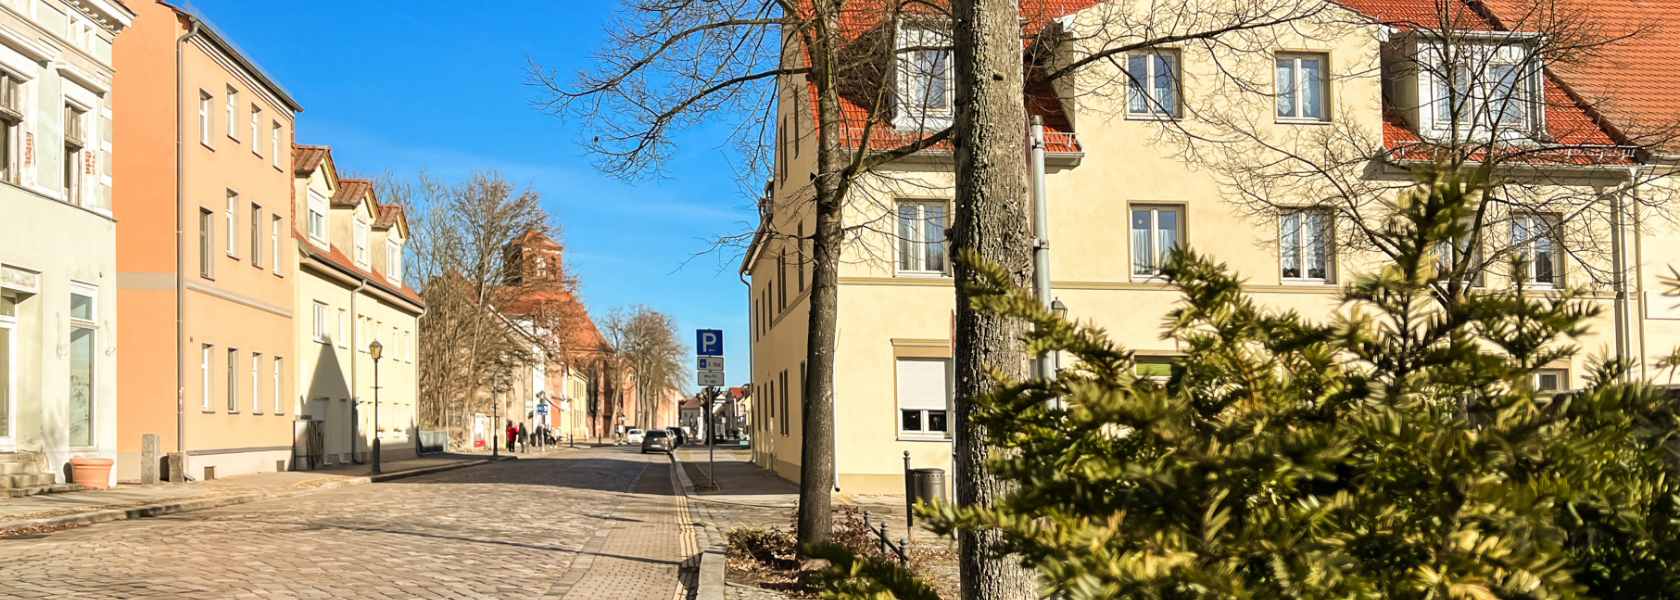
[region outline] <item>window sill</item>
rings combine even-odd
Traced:
[[[895,277],[926,278],[951,278],[952,276],[943,272],[933,271],[901,271],[895,271]]]
[[[1333,123],[1328,119],[1278,117],[1275,121],[1276,124],[1283,125],[1330,125]]]
[[[1127,112],[1125,118],[1126,120],[1133,121],[1176,121],[1180,119],[1177,115],[1149,113],[1135,113]]]
[[[1131,276],[1130,281],[1134,283],[1145,283],[1166,285],[1170,283],[1165,276],[1160,274],[1150,275],[1139,275],[1135,274]]]
[[[954,439],[947,435],[934,435],[922,434],[900,431],[896,440],[903,442],[950,442]]]
[[[202,414],[216,414],[216,411],[208,409],[201,409]]]
[[[227,258],[237,261],[241,258],[237,255],[233,253],[228,253],[226,254]]]
[[[1334,281],[1323,279],[1312,279],[1282,278],[1281,285],[1291,286],[1314,287],[1333,287],[1337,285]]]
[[[201,145],[207,149],[211,151],[215,151],[215,147],[208,142],[201,140]]]

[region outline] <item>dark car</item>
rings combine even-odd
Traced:
[[[666,429],[670,436],[674,441],[674,446],[680,446],[686,444],[687,442],[683,433],[679,428],[672,427]]]
[[[641,447],[642,453],[646,453],[650,450],[655,450],[665,452],[671,452],[673,447],[673,440],[670,436],[668,431],[661,429],[652,429],[645,432],[642,440]]]

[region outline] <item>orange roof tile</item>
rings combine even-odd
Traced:
[[[372,182],[368,180],[356,179],[339,179],[340,186],[331,199],[332,206],[336,208],[355,208],[363,197],[372,190]]]
[[[1603,41],[1579,59],[1551,65],[1567,85],[1567,89],[1579,96],[1590,109],[1607,119],[1628,142],[1645,146],[1676,146],[1668,143],[1680,121],[1680,24],[1680,4],[1672,1],[1630,0],[1597,0],[1543,5],[1556,14],[1534,13],[1531,4],[1508,0],[1485,0],[1495,18],[1507,21],[1562,21],[1561,27],[1581,28]]]
[[[330,153],[330,146],[293,145],[293,161],[294,172],[299,175],[306,175],[312,173]]]

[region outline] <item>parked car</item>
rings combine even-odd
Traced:
[[[673,439],[668,430],[658,429],[645,432],[641,445],[641,451],[645,454],[651,450],[660,451],[670,453],[673,448]]]
[[[631,444],[642,444],[646,432],[642,429],[638,428],[632,428],[627,431],[626,436],[626,443]]]
[[[666,428],[666,429],[673,441],[674,446],[679,446],[686,443],[686,437],[680,429],[675,427]]]

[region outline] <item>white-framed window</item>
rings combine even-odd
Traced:
[[[340,308],[338,311],[338,325],[337,329],[338,333],[338,339],[337,343],[340,348],[347,348],[350,342],[349,338],[347,310]]]
[[[201,207],[199,218],[199,257],[201,277],[207,279],[214,279],[214,255],[213,251],[214,245],[214,219],[212,211],[208,208]]]
[[[1569,389],[1568,369],[1540,369],[1534,373],[1533,379],[1534,389],[1540,392],[1559,392]]]
[[[356,220],[353,227],[353,247],[354,245],[353,258],[357,264],[365,267],[368,263],[368,239],[369,229],[367,224],[360,220]]]
[[[1140,204],[1131,206],[1130,212],[1132,273],[1134,278],[1150,278],[1158,276],[1163,265],[1170,252],[1182,244],[1184,230],[1183,205],[1150,205]]]
[[[327,242],[327,231],[328,227],[327,218],[327,199],[316,191],[310,190],[308,194],[308,212],[307,233],[311,240],[324,246]]]
[[[20,163],[25,141],[24,132],[25,104],[22,79],[7,71],[0,70],[0,179],[7,183],[17,185],[21,183],[22,167]]]
[[[393,240],[388,239],[386,246],[386,273],[389,279],[400,284],[402,275],[402,246]]]
[[[283,357],[277,356],[273,358],[271,390],[272,388],[273,414],[279,415],[283,413],[283,388],[282,381],[283,365],[284,361]]]
[[[263,221],[262,217],[263,213],[260,205],[253,202],[250,206],[250,227],[251,262],[252,266],[260,270],[262,266],[262,246],[261,225]]]
[[[86,145],[86,111],[68,103],[63,106],[63,141],[64,145],[62,190],[65,202],[77,205],[84,204],[83,176],[84,149]]]
[[[1328,63],[1327,57],[1322,54],[1291,53],[1278,55],[1275,61],[1276,115],[1282,121],[1328,121],[1329,109],[1326,101],[1329,97],[1326,70]]]
[[[212,366],[213,344],[204,343],[201,347],[201,389],[202,393],[201,408],[202,412],[213,412],[212,401]]]
[[[328,312],[326,303],[318,301],[313,302],[312,338],[315,342],[322,343],[328,343],[327,318]]]
[[[228,86],[226,90],[226,97],[225,107],[226,115],[225,128],[227,137],[238,142],[238,124],[237,114],[238,92],[234,87]]]
[[[71,288],[69,315],[70,324],[68,445],[72,447],[90,447],[96,445],[95,422],[97,406],[98,316],[97,304],[98,292],[96,287],[73,281]]]
[[[901,91],[899,102],[903,108],[898,116],[899,126],[912,127],[925,124],[931,127],[944,127],[952,119],[955,93],[952,84],[951,40],[948,33],[934,29],[918,28],[906,28],[900,31],[898,64],[899,72],[898,87]]]
[[[896,363],[899,437],[918,438],[948,439],[950,435],[949,408],[951,394],[949,359],[935,358],[897,358]]]
[[[383,346],[382,334],[383,326],[382,322],[374,321],[370,321],[373,333],[372,340],[378,342]]]
[[[408,330],[404,330],[404,341],[403,345],[405,362],[412,363],[414,354],[414,347],[412,341],[412,331]]]
[[[227,206],[225,214],[226,226],[226,254],[231,258],[238,259],[237,250],[238,245],[237,234],[237,206],[239,202],[239,194],[230,188],[227,192]]]
[[[272,166],[277,169],[281,167],[281,155],[280,151],[282,138],[281,125],[277,122],[273,122],[271,129],[271,158]]]
[[[1331,266],[1333,261],[1331,249],[1331,216],[1323,211],[1297,211],[1280,214],[1280,263],[1282,278],[1287,282],[1306,282],[1323,283],[1331,280]]]
[[[900,201],[897,206],[897,269],[898,273],[936,275],[946,272],[945,232],[947,221],[947,204],[942,201]],[[785,268],[780,275],[785,276]]]
[[[211,122],[211,104],[213,97],[208,91],[200,90],[198,115],[199,119],[200,137],[201,144],[212,149]]]
[[[251,148],[254,154],[261,156],[261,146],[259,142],[260,138],[260,123],[262,119],[262,109],[256,104],[250,105],[250,117],[249,121],[250,133],[250,138],[253,142]]]
[[[252,414],[262,414],[261,404],[262,406],[260,389],[261,375],[260,364],[262,355],[258,352],[251,352],[251,375]]]
[[[1178,51],[1170,49],[1158,49],[1151,51],[1126,55],[1126,73],[1128,82],[1127,105],[1127,115],[1135,117],[1160,118],[1174,118],[1180,115],[1179,97],[1180,93],[1180,63]]]
[[[280,215],[276,214],[271,216],[271,250],[272,270],[275,275],[281,275],[282,251],[282,239],[283,221]]]
[[[1463,40],[1452,44],[1420,43],[1420,95],[1423,99],[1425,128],[1439,135],[1450,135],[1456,127],[1459,137],[1486,137],[1496,132],[1502,136],[1525,136],[1538,125],[1541,74],[1538,46],[1532,39],[1509,38],[1479,43],[1473,40]]]
[[[1511,243],[1522,260],[1525,272],[1521,274],[1528,284],[1537,287],[1550,287],[1561,283],[1562,263],[1556,233],[1555,220],[1546,216],[1531,214],[1518,214],[1511,217],[1510,228]]]
[[[235,348],[229,348],[226,353],[227,357],[226,392],[227,412],[231,414],[239,412],[238,383],[240,377],[239,370],[239,351]]]

